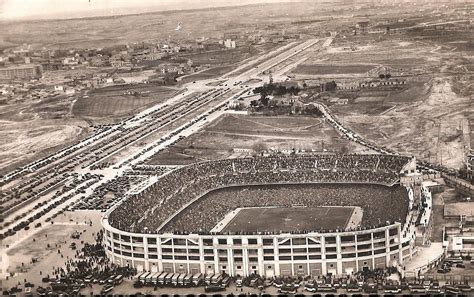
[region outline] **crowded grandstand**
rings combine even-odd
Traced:
[[[408,201],[406,190],[397,185],[402,170],[411,158],[394,155],[360,155],[277,155],[261,157],[222,160],[198,163],[177,169],[162,176],[157,183],[140,193],[129,197],[114,208],[109,214],[107,219],[111,226],[123,231],[147,233],[178,232],[207,232],[230,211],[238,207],[267,206],[279,206],[290,207],[296,204],[306,206],[337,206],[341,205],[358,206],[364,208],[364,216],[361,227],[373,227],[396,221],[401,222],[406,218]],[[283,195],[243,195],[241,191],[234,191],[231,187],[251,185],[286,185]],[[291,188],[290,184],[307,184],[299,190]],[[222,188],[230,188],[220,192],[212,192]],[[388,207],[393,211],[389,212],[383,211]],[[310,191],[299,195],[299,191],[305,191]]]

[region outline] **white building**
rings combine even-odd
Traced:
[[[224,46],[227,48],[236,48],[236,44],[235,40],[227,39],[224,42]]]

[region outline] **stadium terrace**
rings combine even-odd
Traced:
[[[372,269],[401,265],[412,256],[414,244],[414,225],[418,214],[413,208],[413,191],[408,185],[400,184],[400,178],[415,169],[416,163],[414,159],[397,155],[282,155],[203,162],[181,167],[165,174],[156,183],[140,193],[128,197],[105,214],[102,221],[105,233],[104,241],[108,255],[114,263],[148,271],[161,271],[177,273],[211,273],[224,272],[228,274],[245,276],[254,273],[266,276],[343,274],[361,270],[365,267]],[[310,208],[315,209],[305,213],[322,213],[320,207],[324,207],[327,217],[331,217],[331,211],[341,207],[351,208],[339,213],[341,218],[332,228],[331,221],[325,222],[323,217],[314,217],[315,224],[299,228],[300,224],[275,222],[286,226],[259,226],[263,220],[244,217],[239,220],[237,215],[256,207],[262,207],[270,211],[289,212]],[[355,217],[345,217],[348,213],[353,215],[356,208],[363,210],[361,220],[350,226],[344,223]]]

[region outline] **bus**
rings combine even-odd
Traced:
[[[152,280],[154,285],[158,285],[159,281],[158,281],[160,276],[166,273],[162,272],[159,272],[154,276],[153,280]]]
[[[211,280],[214,274],[210,274],[206,275],[205,280],[205,282],[208,286],[211,282]]]
[[[164,286],[165,282],[165,279],[168,274],[169,273],[163,272],[158,278],[158,285],[163,286]]]
[[[186,287],[191,287],[192,283],[192,279],[193,275],[191,274],[187,274],[184,278],[183,282],[183,286]]]
[[[460,290],[457,288],[453,286],[449,286],[449,285],[445,287],[445,294],[453,295],[457,295],[460,294]]]
[[[123,280],[123,276],[121,275],[117,275],[114,279],[114,285],[116,285],[121,284]]]
[[[171,285],[172,279],[174,275],[173,273],[168,273],[170,274],[167,274],[165,278],[164,283],[165,287],[167,285]]]
[[[150,273],[148,272],[146,272],[139,277],[139,281],[143,284],[147,283],[146,282],[146,279]]]
[[[221,287],[225,288],[229,285],[231,280],[229,276],[225,276],[227,277],[223,277],[221,283]]]
[[[151,272],[146,276],[145,280],[145,284],[147,285],[151,285],[152,283],[152,279],[155,273],[151,273]]]
[[[192,282],[193,286],[197,286],[201,285],[201,284],[203,280],[203,278],[204,278],[202,273],[198,273],[194,274],[192,278]]]
[[[216,274],[213,276],[212,276],[211,280],[211,284],[215,284],[219,283],[222,279],[223,278],[222,274],[218,273]]]
[[[175,287],[178,285],[178,279],[180,275],[181,274],[175,273],[172,278],[171,282],[172,286],[176,286]]]
[[[186,275],[187,274],[181,273],[183,274],[180,274],[178,278],[178,282],[177,285],[180,286],[184,286],[184,279]]]

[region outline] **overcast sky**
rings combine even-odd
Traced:
[[[30,19],[67,18],[107,15],[126,14],[165,10],[203,8],[208,7],[238,5],[257,3],[282,2],[290,2],[287,0],[0,0],[0,18],[7,20]]]

